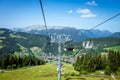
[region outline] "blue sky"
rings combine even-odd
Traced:
[[[94,26],[107,19],[119,13],[120,13],[120,0],[42,0],[44,11],[46,16],[47,24],[50,26],[63,26],[74,27],[80,29],[89,29]],[[34,25],[44,25],[40,7],[39,0],[0,0],[0,27],[5,27],[9,28],[10,27],[24,27]],[[113,32],[120,32],[120,16],[118,16],[110,21],[98,27],[97,29],[105,30],[109,30]]]

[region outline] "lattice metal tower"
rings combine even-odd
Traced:
[[[66,35],[64,34],[60,35],[54,34],[50,36],[51,40],[50,42],[53,43],[57,43],[58,45],[58,80],[61,80],[61,46],[63,43],[63,45],[68,42],[71,41],[70,36],[71,35]]]

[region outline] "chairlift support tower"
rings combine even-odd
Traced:
[[[71,35],[66,35],[64,34],[60,35],[54,34],[50,36],[51,40],[50,42],[53,43],[57,43],[58,45],[58,80],[61,80],[61,46],[63,43],[63,46],[66,42],[71,41],[70,36]]]

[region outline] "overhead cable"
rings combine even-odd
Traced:
[[[87,31],[89,31],[100,26],[101,25],[107,22],[120,15],[120,13],[117,14],[106,20],[102,22],[95,26],[94,26]],[[40,0],[40,4],[41,8],[44,21],[46,32],[48,36],[48,30],[46,20],[44,12],[44,9],[42,4],[42,0]],[[82,34],[86,36],[87,38],[88,36],[86,34],[81,31],[80,30],[81,34]]]
[[[44,9],[42,4],[42,0],[38,0],[40,1],[40,6],[42,11],[42,15],[44,20],[45,27],[47,35],[48,35],[48,30],[46,20],[44,12]]]
[[[88,30],[91,30],[98,27],[103,24],[107,22],[116,17],[120,15],[120,13],[117,14],[106,20],[93,27],[90,29]]]
[[[119,16],[120,14],[120,13],[119,13],[115,15],[108,19],[107,19],[104,21],[95,26],[94,26],[87,31],[90,31],[95,28],[96,28],[105,23],[113,19],[114,18]],[[82,34],[89,38],[86,34],[81,31],[80,30],[81,34]]]

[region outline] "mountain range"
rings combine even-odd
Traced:
[[[3,28],[0,28],[0,56],[7,54],[22,55],[20,56],[27,55],[38,56],[48,54],[46,53],[51,53],[55,55],[57,55],[57,44],[49,44],[50,40],[50,39],[46,34],[45,30],[41,29],[36,31],[32,29],[28,31],[26,27],[26,31],[23,29],[14,29],[14,31]],[[63,53],[65,53],[65,55],[72,55],[73,53],[76,54],[79,52],[83,53],[88,52],[94,52],[99,53],[105,50],[104,49],[104,48],[118,46],[120,46],[120,32],[112,33],[108,31],[93,30],[89,31],[90,30],[86,30],[80,29],[80,30],[73,28],[63,27],[65,28],[54,29],[52,28],[48,29],[50,33],[53,33],[53,35],[55,31],[58,34],[64,34],[71,35],[71,37],[75,40],[71,43],[69,43],[63,46],[62,49]],[[75,48],[76,52],[63,51],[64,48]],[[82,36],[85,40],[81,40]]]
[[[32,34],[37,34],[46,35],[47,33],[47,32],[50,34],[56,34],[54,33],[59,34],[63,34],[70,35],[73,40],[73,41],[78,42],[89,38],[93,38],[106,37],[112,35],[112,32],[105,30],[91,29],[93,30],[79,29],[78,29],[70,27],[56,26],[48,26],[47,31],[46,33],[46,31],[45,27],[40,25],[31,25],[33,26],[29,26],[24,28],[14,28],[11,30],[18,32],[24,32]]]

